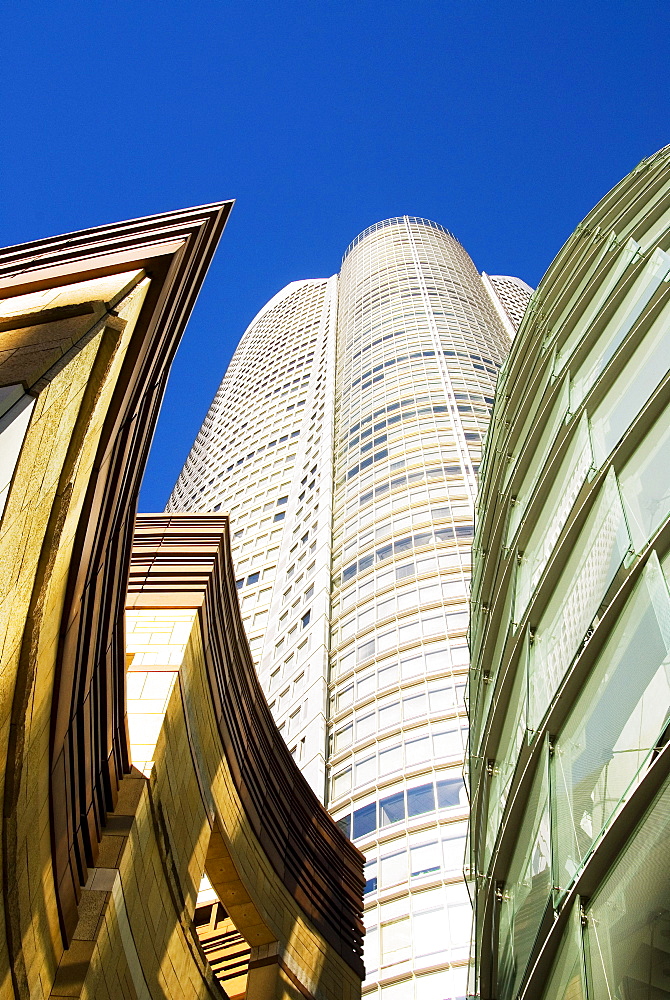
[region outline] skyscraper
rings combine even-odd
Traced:
[[[365,995],[391,1000],[435,1000],[464,994],[470,934],[469,905],[461,874],[467,810],[462,778],[466,726],[463,692],[468,663],[466,640],[470,559],[477,474],[497,377],[529,287],[513,278],[481,277],[461,244],[440,225],[406,216],[380,222],[361,233],[346,250],[339,277],[291,283],[264,307],[245,332],[168,502],[168,511],[230,511],[239,599],[261,683],[290,749],[316,792],[367,857]]]

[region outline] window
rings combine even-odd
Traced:
[[[351,837],[351,814],[347,814],[337,820],[336,819],[336,824],[343,833],[349,838]]]
[[[283,512],[276,513],[273,518],[274,523],[275,522],[282,521],[285,517],[285,512],[281,511]]]
[[[411,940],[409,915],[399,919],[382,924],[381,929],[382,964],[388,965],[403,961],[411,956]]]
[[[384,827],[405,819],[405,807],[404,792],[401,791],[380,800],[380,825]]]
[[[334,752],[338,752],[351,744],[353,737],[353,725],[350,723],[336,732],[334,738]]]
[[[438,840],[432,842],[411,847],[410,854],[410,872],[412,877],[415,877],[439,871],[441,867],[440,848]]]
[[[376,827],[376,803],[374,802],[353,812],[353,833],[352,835],[354,839],[365,836],[375,831]]]
[[[371,639],[363,643],[358,647],[357,654],[357,661],[361,662],[369,657],[374,655],[375,649],[375,640]]]
[[[349,684],[348,686],[341,690],[337,696],[337,710],[339,711],[353,703],[353,684]]]
[[[260,577],[260,572],[254,572],[247,577],[247,585],[255,584],[259,581]]]
[[[371,781],[375,780],[377,773],[377,764],[376,755],[373,754],[365,759],[357,761],[355,767],[355,783],[357,787]]]
[[[379,758],[379,773],[382,775],[390,774],[402,768],[402,747],[399,743],[398,745],[389,747],[380,751]]]
[[[289,717],[289,734],[293,733],[298,727],[300,719],[302,707],[301,705],[299,708],[292,713]]]
[[[380,866],[380,876],[381,888],[387,888],[391,886],[399,884],[407,879],[407,854],[405,850],[392,852],[386,855],[382,855]]]
[[[430,910],[415,914],[413,923],[414,935],[416,943],[416,951],[417,957],[435,954],[444,951],[446,932],[443,907],[436,907]],[[435,994],[434,996],[446,994]]]
[[[364,867],[364,876],[365,880],[364,895],[377,891],[377,863],[376,859],[367,863]]]
[[[350,790],[351,786],[351,767],[347,767],[346,769],[333,776],[332,783],[332,789],[334,798],[344,794]]]
[[[417,816],[435,809],[435,799],[433,785],[431,783],[407,790],[407,811],[409,817]]]
[[[460,805],[465,796],[465,790],[462,778],[449,778],[447,779],[438,780],[436,784],[437,790],[438,808],[452,808]]]
[[[427,711],[426,694],[422,693],[403,699],[403,718],[407,720],[427,715]]]
[[[311,608],[301,618],[301,625],[303,629],[310,623],[311,617]]]

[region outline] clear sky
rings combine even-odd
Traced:
[[[347,244],[367,225],[403,213],[431,218],[453,230],[483,271],[520,275],[534,286],[579,220],[630,168],[670,140],[670,32],[667,0],[226,0],[106,0],[8,0],[3,6],[1,244],[8,244],[229,197],[237,201],[173,369],[142,493],[141,510],[161,510],[239,338],[259,308],[290,280],[334,274]]]

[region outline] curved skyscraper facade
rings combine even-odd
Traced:
[[[468,592],[476,478],[498,371],[509,347],[509,338],[469,256],[455,238],[436,224],[404,217],[371,228],[356,240],[345,255],[339,280],[333,528],[329,806],[367,857],[365,958],[368,982],[388,983],[382,997],[463,996],[470,937],[469,901],[462,875],[467,808],[462,772],[467,733],[463,697],[467,666]]]
[[[468,668],[467,639],[470,552],[479,465],[497,378],[515,329],[514,300],[530,290],[514,279],[482,278],[460,243],[440,225],[406,216],[380,222],[361,233],[346,250],[339,277],[291,284],[270,302],[246,331],[170,499],[169,510],[229,510],[242,611],[267,699],[294,755],[314,788],[367,859],[364,996],[388,1000],[437,1000],[465,995],[472,915],[462,873],[468,807],[462,775],[467,733],[463,694]]]

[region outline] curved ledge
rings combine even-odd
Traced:
[[[286,889],[328,943],[358,975],[362,976],[362,928],[363,857],[340,830],[318,800],[294,762],[272,718],[255,671],[239,611],[226,515],[200,514],[146,515],[137,516],[128,590],[128,608],[197,608],[201,623],[205,660],[219,736],[243,809],[256,838]]]

